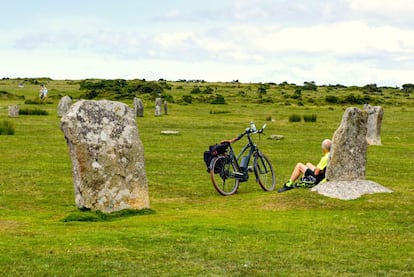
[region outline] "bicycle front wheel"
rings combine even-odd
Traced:
[[[237,172],[237,167],[233,161],[229,157],[224,155],[225,156],[219,156],[215,158],[212,162],[210,173],[213,185],[218,193],[225,196],[234,194],[237,190],[239,185],[239,179],[235,178],[234,172]]]
[[[255,154],[254,161],[254,171],[256,178],[256,180],[264,191],[270,191],[274,190],[276,182],[276,177],[271,163],[267,157],[262,153],[259,152]]]

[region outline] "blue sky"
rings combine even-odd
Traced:
[[[202,79],[207,81],[282,82],[301,84],[306,81],[315,81],[317,85],[329,84],[362,85],[374,83],[381,86],[400,86],[414,81],[414,0],[296,0],[211,0],[207,1],[173,0],[153,0],[149,1],[127,0],[112,1],[108,0],[34,1],[15,0],[11,1],[0,0],[2,11],[0,46],[0,77],[50,77],[54,79],[114,78],[155,80]]]

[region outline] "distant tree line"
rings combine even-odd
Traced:
[[[149,96],[154,99],[160,96],[164,93],[164,89],[171,89],[171,86],[167,84],[167,82],[163,80],[157,81],[159,82],[154,81],[136,80],[132,80],[128,81],[123,79],[101,80],[93,80],[88,79],[80,81],[80,90],[84,91],[84,95],[83,93],[80,98],[89,99],[102,98],[117,99],[130,98],[137,97],[144,94]]]

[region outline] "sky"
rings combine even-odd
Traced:
[[[39,0],[35,1],[17,0],[0,0],[2,15],[0,23],[0,78],[28,78],[45,77],[74,80],[92,78],[116,79],[177,80],[204,80],[210,82],[230,82],[236,80],[246,83],[266,82],[303,84],[312,81],[319,85],[340,84],[348,86],[372,84],[395,87],[414,82],[414,0],[197,0],[70,0]]]

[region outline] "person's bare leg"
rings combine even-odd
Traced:
[[[297,163],[293,171],[289,180],[282,188],[278,189],[279,194],[281,192],[282,192],[293,189],[295,181],[306,171],[307,167],[305,164],[301,163]]]
[[[289,181],[294,182],[305,172],[308,167],[302,163],[297,163],[292,173]]]
[[[316,166],[311,163],[307,163],[306,166],[308,168],[312,170],[313,172],[315,170]],[[305,170],[306,172],[306,169]]]

